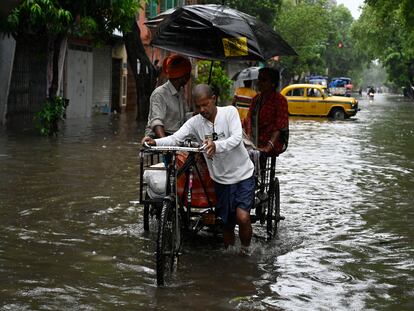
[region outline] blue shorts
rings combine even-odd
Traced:
[[[222,184],[214,182],[215,186],[215,190],[217,198],[217,203],[216,208],[217,216],[221,217],[225,228],[234,228],[236,221],[236,209],[241,208],[249,212],[253,205],[254,200],[255,182],[254,176],[239,182],[235,184]]]

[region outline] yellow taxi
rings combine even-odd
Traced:
[[[290,115],[317,116],[326,116],[335,119],[342,120],[356,115],[358,111],[358,102],[354,97],[331,96],[326,86],[315,84],[293,84],[282,89],[281,94],[287,98],[288,104],[288,110]]]

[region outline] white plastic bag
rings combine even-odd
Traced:
[[[154,199],[157,198],[162,198],[166,196],[166,170],[153,170],[149,169],[144,171],[143,177],[143,181],[147,184],[147,192],[150,198]],[[165,167],[163,162],[156,164],[150,167],[159,168]]]

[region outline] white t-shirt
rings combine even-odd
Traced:
[[[214,142],[216,146],[216,152],[212,160],[208,159],[204,153],[211,178],[215,181],[222,184],[234,184],[253,176],[254,166],[243,143],[241,122],[236,108],[232,106],[217,107],[217,114],[214,123],[206,119],[199,114],[191,118],[176,132],[173,135],[155,140],[157,145],[162,146],[167,146],[176,145],[184,141],[188,136],[193,135],[201,145],[206,135],[212,135],[213,132],[217,133],[218,139]]]

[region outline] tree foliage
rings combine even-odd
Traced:
[[[47,100],[40,111],[34,115],[35,126],[39,132],[43,136],[49,136],[56,135],[58,131],[58,122],[66,118],[66,109],[68,105],[68,101],[60,96],[56,96],[55,98]]]
[[[398,11],[402,21],[405,27],[413,29],[414,25],[414,2],[411,0],[366,0],[366,4],[375,10],[378,15],[382,17],[386,17]]]
[[[331,77],[349,75],[354,68],[360,66],[360,57],[355,54],[354,43],[350,35],[350,29],[354,20],[349,10],[343,5],[330,7],[328,23],[330,29],[328,32],[328,38],[326,50],[324,56],[328,70],[328,72]]]
[[[27,33],[47,35],[52,35],[64,32],[71,24],[73,17],[71,13],[60,6],[54,1],[47,0],[45,1],[37,1],[25,0],[16,8],[15,8],[7,18],[7,22],[4,26],[4,30],[15,34],[22,33]]]
[[[303,1],[297,4],[291,1],[286,1],[282,6],[280,13],[275,21],[276,29],[282,36],[296,51],[300,55],[297,57],[282,57],[281,65],[285,68],[285,73],[299,81],[302,75],[308,73],[325,73],[325,63],[322,56],[325,52],[328,39],[329,26],[327,22],[328,18],[328,12],[322,3],[315,4]]]
[[[213,62],[210,84],[214,90],[215,94],[219,96],[221,103],[231,99],[230,88],[233,83],[227,75],[225,71],[220,62]],[[198,64],[198,76],[196,82],[197,84],[202,83],[208,84],[212,62],[203,60],[204,61],[198,61],[197,66]]]
[[[104,40],[111,36],[114,30],[129,31],[131,27],[131,22],[140,7],[140,0],[79,0],[75,1],[69,0],[23,0],[11,13],[7,18],[0,26],[0,30],[17,35],[25,33],[50,36],[65,34],[81,36],[92,36]]]
[[[282,57],[280,64],[284,71],[284,75],[296,82],[302,80],[305,75],[310,74],[327,75],[331,78],[335,76],[349,76],[353,78],[361,75],[362,70],[368,61],[367,55],[355,49],[355,41],[351,34],[351,28],[354,20],[349,10],[344,5],[337,5],[331,1],[323,0],[285,0],[275,21],[276,29],[295,49],[299,55],[298,57]]]
[[[265,0],[255,1],[253,4],[251,0],[227,0],[226,4],[231,7],[237,9],[250,15],[254,16],[258,18],[262,21],[267,24],[272,24],[275,17],[279,11],[282,0]]]
[[[367,2],[358,21],[353,25],[352,34],[357,43],[357,49],[366,53],[367,57],[372,60],[377,59],[382,63],[386,70],[390,80],[398,86],[402,87],[414,85],[414,27],[412,19],[413,10],[409,10],[414,3],[410,0],[403,1],[385,0],[367,1]]]

